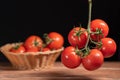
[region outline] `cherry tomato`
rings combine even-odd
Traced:
[[[95,19],[93,20],[92,20],[90,25],[90,29],[93,33],[91,33],[91,36],[92,40],[97,41],[98,41],[102,38],[106,37],[107,36],[109,32],[109,28],[106,22],[101,19]],[[96,32],[101,33],[99,34],[94,34],[95,31]]]
[[[80,56],[77,55],[75,51],[75,48],[73,46],[70,46],[66,47],[63,51],[61,55],[61,61],[66,67],[71,68],[71,69],[76,68],[81,64],[81,60]]]
[[[48,51],[50,51],[50,49],[46,47],[42,49],[43,52]]]
[[[100,68],[104,61],[104,58],[102,53],[100,53],[102,52],[97,49],[91,49],[90,53],[86,56],[87,57],[82,58],[82,62],[83,66],[86,70],[92,71],[97,69]]]
[[[33,48],[26,49],[26,52],[38,52],[39,51],[38,48],[34,47],[36,48],[33,47]]]
[[[19,44],[15,44],[10,50],[10,52],[18,53],[22,53],[26,51],[25,47],[23,45]]]
[[[33,35],[29,36],[25,41],[24,44],[25,48],[29,51],[32,51],[30,50],[35,51],[38,50],[39,51],[42,47],[43,42],[41,38],[39,36],[35,35]],[[37,49],[35,49],[35,48],[36,48]],[[34,49],[34,50],[33,50],[33,49]]]
[[[102,45],[101,49],[100,49],[103,54],[105,58],[107,58],[111,57],[115,54],[117,46],[114,40],[111,38],[106,37],[106,38],[101,39],[102,43]]]
[[[77,46],[79,49],[84,47],[87,41],[88,35],[88,34],[85,28],[76,27],[74,28],[69,32],[68,37],[68,41],[70,44],[71,45],[75,47]]]
[[[49,44],[48,42],[47,47],[51,49],[51,50],[53,49],[57,50],[55,49],[60,49],[63,45],[64,44],[64,40],[63,36],[59,33],[55,32],[50,32],[47,36],[47,37]],[[46,41],[47,43],[47,40]],[[49,43],[49,41],[50,41],[50,42]]]

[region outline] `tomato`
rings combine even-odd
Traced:
[[[64,44],[64,40],[63,36],[59,33],[55,32],[50,32],[47,36],[46,40],[47,46],[47,47],[51,49],[51,50],[53,49],[57,50],[55,49],[60,49],[63,45]]]
[[[70,44],[71,45],[75,47],[77,46],[79,49],[84,47],[86,44],[88,36],[88,34],[85,28],[76,27],[74,28],[69,32],[68,37],[68,41]]]
[[[101,39],[102,43],[102,47],[100,49],[103,54],[105,58],[107,58],[111,57],[115,54],[117,46],[115,41],[111,38],[106,37],[106,38]]]
[[[26,51],[25,47],[23,45],[19,44],[15,44],[14,46],[10,48],[10,52],[17,53],[22,53]]]
[[[97,69],[100,68],[104,61],[104,59],[103,55],[100,50],[96,49],[91,49],[90,53],[86,56],[83,58],[82,57],[82,61],[83,67],[87,70],[92,71]]]
[[[26,52],[38,52],[39,51],[38,48],[34,47],[36,48],[32,47],[34,48],[26,49]]]
[[[32,51],[30,50],[37,52],[35,51],[38,50],[38,51],[42,48],[43,42],[41,38],[39,36],[35,35],[32,35],[30,36],[25,40],[24,45],[25,47],[28,51]],[[35,48],[36,48],[36,49],[35,49]],[[34,50],[33,50],[33,49],[34,49]]]
[[[109,32],[109,28],[107,23],[101,19],[95,19],[93,20],[92,20],[90,25],[90,29],[93,33],[91,33],[91,36],[92,40],[97,41],[98,41],[102,38],[106,37],[107,36]],[[94,31],[95,32],[99,32],[101,34],[94,34]]]
[[[81,64],[81,60],[80,56],[77,55],[75,51],[75,47],[71,46],[69,46],[65,48],[61,54],[61,61],[66,67],[71,68],[71,69],[76,68]]]
[[[48,51],[50,51],[50,49],[46,47],[42,49],[43,52]]]

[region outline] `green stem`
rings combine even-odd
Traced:
[[[89,42],[90,36],[90,31],[91,33],[90,28],[91,17],[92,7],[92,0],[88,0],[89,7],[89,11],[88,20],[87,31],[88,29],[88,37],[87,42],[85,46],[86,49],[87,47]]]
[[[90,50],[89,46],[88,48],[89,42],[91,37],[90,36],[91,31],[90,28],[91,17],[92,5],[92,0],[88,0],[89,7],[88,20],[87,28],[88,36],[86,44],[84,48],[79,50],[77,47],[76,50],[77,55],[82,56],[80,57],[84,57],[88,55]],[[77,34],[79,37],[80,33],[82,32],[79,32],[79,34]]]

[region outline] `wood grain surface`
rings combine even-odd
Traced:
[[[62,62],[56,62],[53,67],[52,67],[48,69],[41,69],[36,71],[34,70],[17,70],[13,69],[13,68],[10,63],[0,63],[0,80],[120,80],[120,62],[104,62],[104,63],[101,68],[98,69],[94,71],[88,71],[83,68],[82,65],[79,67],[75,69],[70,69],[66,68],[63,64],[60,63]]]

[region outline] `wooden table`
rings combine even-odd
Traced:
[[[10,64],[8,63],[0,63],[0,80],[85,80],[83,79],[88,80],[120,80],[120,62],[104,62],[104,63],[101,68],[98,69],[94,71],[88,71],[83,68],[82,65],[79,67],[75,69],[69,69],[64,66],[64,65],[59,62],[56,62],[54,66],[52,68],[39,70],[40,71],[28,70],[24,70],[26,71],[20,70],[14,70]]]

